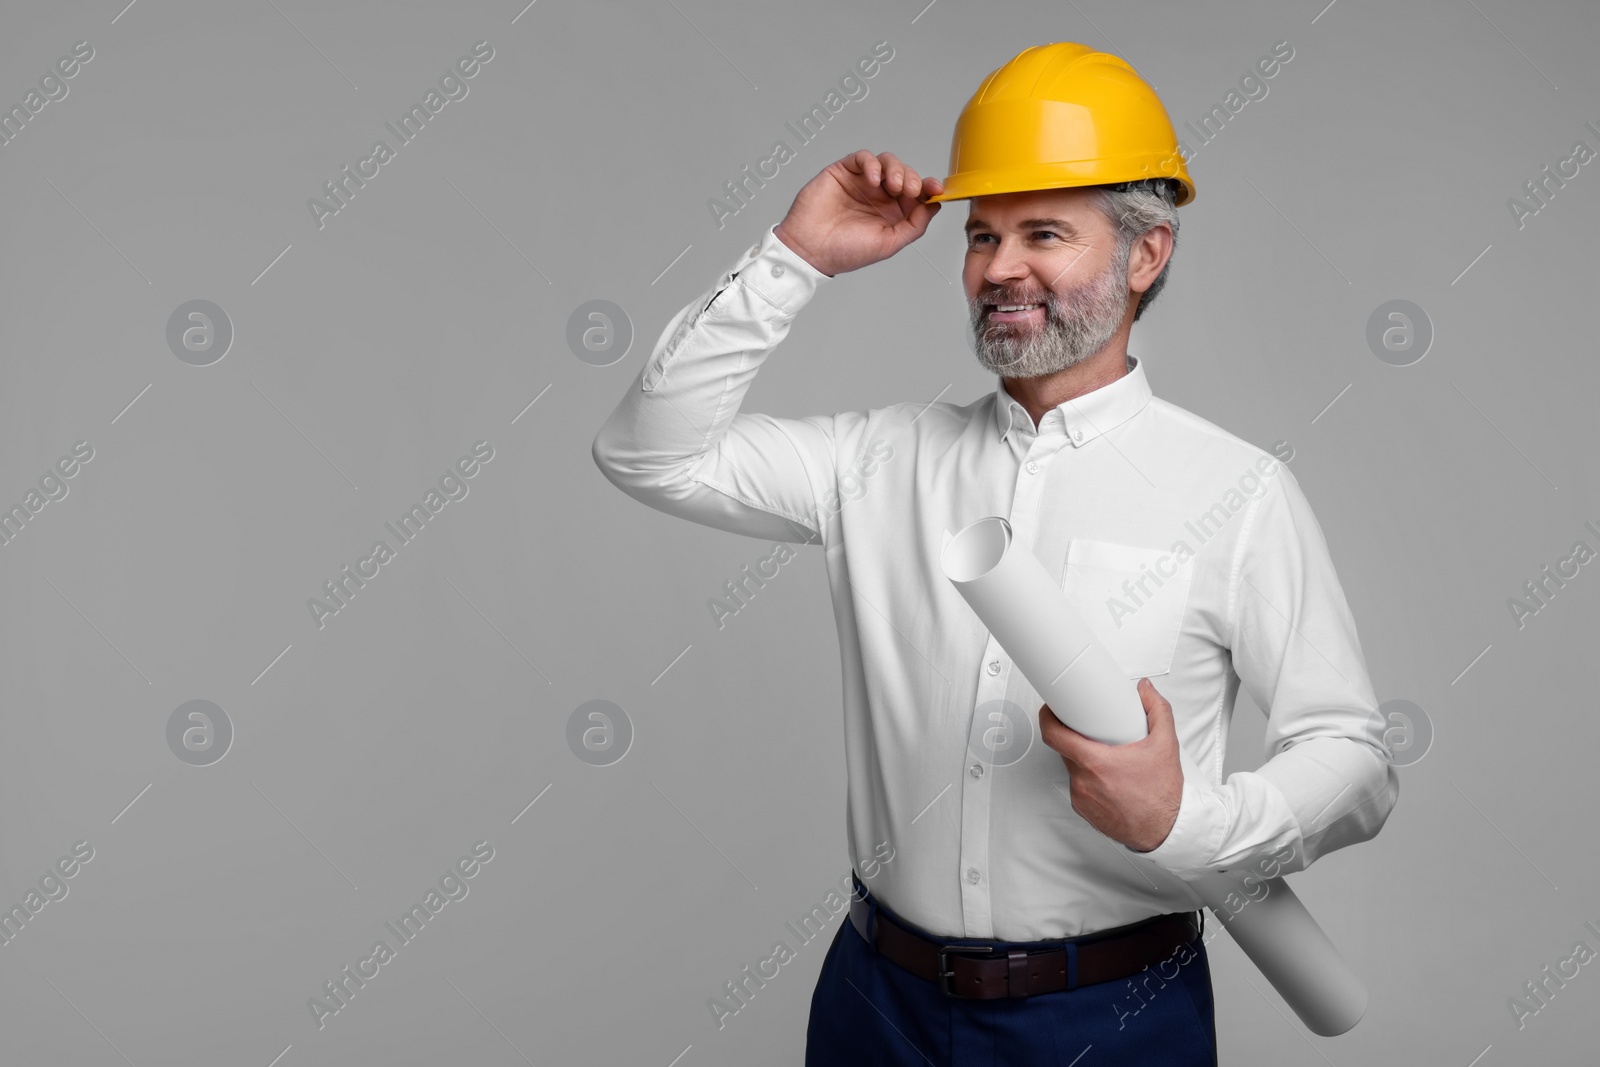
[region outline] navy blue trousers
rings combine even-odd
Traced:
[[[977,1000],[947,997],[931,982],[910,973],[877,953],[848,921],[841,923],[824,961],[811,1004],[807,1035],[805,1067],[1084,1067],[1156,1065],[1163,1067],[1217,1067],[1212,991],[1206,950],[1200,938],[1191,943],[1192,955],[1165,962],[1134,977],[1021,999]],[[1020,945],[1025,948],[1060,946],[1058,941]]]

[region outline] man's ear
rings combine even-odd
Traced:
[[[1165,267],[1174,249],[1170,225],[1161,222],[1133,242],[1130,248],[1127,271],[1129,289],[1138,294],[1146,292]]]

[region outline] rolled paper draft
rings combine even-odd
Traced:
[[[1128,682],[1121,669],[1031,551],[1012,548],[1013,533],[1006,519],[992,516],[966,526],[946,544],[941,555],[944,572],[1029,681],[1062,720],[1084,735],[1107,744],[1126,744],[1146,737],[1146,717],[1136,687]]]
[[[1347,1032],[1361,1020],[1368,1002],[1368,990],[1283,878],[1261,880],[1268,892],[1251,897],[1231,874],[1210,872],[1190,883],[1230,935],[1310,1030],[1320,1036],[1334,1036]]]
[[[945,574],[1051,709],[1066,724],[1086,736],[1108,744],[1130,743],[1146,736],[1146,716],[1136,688],[1031,550],[1015,543],[1010,523],[993,515],[970,524],[946,541],[940,559]],[[1358,1023],[1369,999],[1364,985],[1283,879],[1267,880],[1265,896],[1247,893],[1241,880],[1227,873],[1211,872],[1187,883],[1309,1029],[1322,1037],[1344,1033]]]

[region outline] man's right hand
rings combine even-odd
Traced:
[[[828,166],[800,190],[785,219],[775,228],[776,237],[814,268],[829,277],[889,258],[924,233],[942,204],[928,204],[925,198],[944,192],[940,178],[923,178],[888,151],[878,155],[862,149]]]

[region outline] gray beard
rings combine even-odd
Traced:
[[[1011,299],[969,299],[971,342],[979,363],[989,371],[1008,378],[1033,378],[1052,374],[1087,359],[1100,351],[1121,325],[1129,297],[1126,281],[1126,260],[1119,256],[1100,276],[1069,291],[1065,299],[1053,292],[1024,297],[1014,303],[1044,303],[1047,321],[1037,328],[1001,322],[984,324],[984,303],[1012,303]]]

